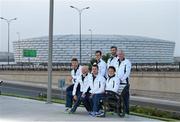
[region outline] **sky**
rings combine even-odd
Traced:
[[[176,43],[174,56],[180,56],[180,0],[54,0],[54,35],[63,34],[79,34],[79,20],[78,11],[69,7],[72,5],[78,8],[90,7],[91,8],[82,12],[82,34],[90,34],[89,29],[91,29],[93,34],[107,34],[130,35],[145,36],[155,38],[163,39],[175,42]],[[13,47],[12,42],[21,39],[44,36],[48,36],[49,14],[49,0],[0,0],[0,16],[5,18],[10,19],[17,17],[18,19],[10,23],[10,51],[13,52]],[[7,51],[7,24],[4,20],[0,20],[0,51]]]

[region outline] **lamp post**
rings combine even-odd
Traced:
[[[72,6],[69,7],[73,8],[78,11],[79,15],[79,34],[80,48],[80,65],[81,63],[81,15],[84,9],[85,10],[90,8],[91,7],[87,7],[80,9],[76,7]]]
[[[8,26],[8,66],[9,64],[9,48],[10,34],[10,22],[14,21],[12,20],[17,20],[17,18],[9,19],[5,19],[7,18],[0,17],[0,19],[5,20],[7,22]]]
[[[91,59],[92,57],[92,29],[89,29],[91,37]]]
[[[47,103],[51,103],[52,89],[52,60],[53,44],[53,23],[54,7],[54,0],[50,0],[49,19],[49,38],[48,53],[48,77],[47,92]]]
[[[18,32],[16,33],[18,37],[18,45],[19,49],[18,54],[19,52],[19,64],[20,62],[20,56],[21,58],[20,51],[21,53],[20,48],[20,33]]]

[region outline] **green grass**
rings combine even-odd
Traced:
[[[135,113],[140,115],[142,114],[147,117],[154,117],[161,120],[171,121],[175,121],[180,120],[180,116],[177,115],[171,112],[160,110],[156,108],[148,107],[135,106],[131,106],[130,109],[131,112],[135,114]]]
[[[144,113],[140,113],[130,112],[131,116],[132,115],[143,117],[154,119],[165,121],[170,122],[177,122],[179,120],[170,118],[165,118],[161,117],[148,115]]]
[[[23,98],[35,100],[41,101],[45,101],[48,100],[44,97],[33,97],[21,95],[11,94],[7,93],[3,93],[0,95],[7,96],[15,97],[19,98]],[[65,104],[65,101],[57,98],[52,98],[52,102],[54,103]]]
[[[180,116],[176,116],[170,112],[159,110],[156,108],[145,107],[137,106],[131,106],[130,109],[130,114],[133,115],[149,118],[156,119],[164,121],[168,121],[172,122],[176,121],[180,121]],[[42,96],[43,97],[32,97],[26,96],[6,93],[2,93],[1,95],[6,96],[16,97],[20,98],[33,99],[31,100],[45,101],[47,100],[46,97]],[[55,103],[61,104],[65,104],[65,100],[64,100],[57,98],[52,98],[52,102]]]

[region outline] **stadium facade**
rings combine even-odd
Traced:
[[[146,37],[137,36],[117,35],[93,35],[92,38],[92,42],[91,40],[91,36],[89,35],[82,35],[82,63],[86,63],[90,61],[91,54],[91,52],[93,57],[96,50],[100,50],[104,53],[102,54],[109,53],[110,51],[110,47],[113,46],[117,46],[119,50],[120,49],[122,49],[126,52],[126,57],[130,59],[132,63],[169,63],[174,62],[174,54],[175,42],[164,40]],[[48,37],[38,37],[40,38],[23,39],[25,40],[17,41],[13,42],[14,52],[15,61],[18,62],[27,62],[44,63],[48,61]],[[79,59],[80,50],[79,41],[79,35],[56,35],[55,37],[54,35],[53,48],[53,62],[56,63],[69,63],[71,59],[71,58],[76,57]],[[34,57],[30,57],[24,56],[24,52],[25,50],[34,51],[35,55]],[[91,50],[91,45],[92,47],[92,53]]]

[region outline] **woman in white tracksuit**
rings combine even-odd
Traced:
[[[116,71],[115,67],[114,66],[110,66],[108,69],[108,77],[106,81],[105,90],[112,91],[116,93],[118,93],[118,92],[120,85],[120,81],[118,77],[117,77],[115,73]]]
[[[116,71],[115,67],[113,66],[109,66],[108,71],[107,79],[105,85],[105,91],[108,91],[106,92],[111,91],[117,93],[118,93],[118,92],[120,85],[120,81],[118,77],[117,77],[115,73]],[[97,115],[95,116],[100,116],[98,117],[104,116],[104,112],[100,113]],[[112,98],[113,101],[117,102],[117,99],[116,98]],[[107,95],[109,94],[105,94],[104,97],[112,97]]]

